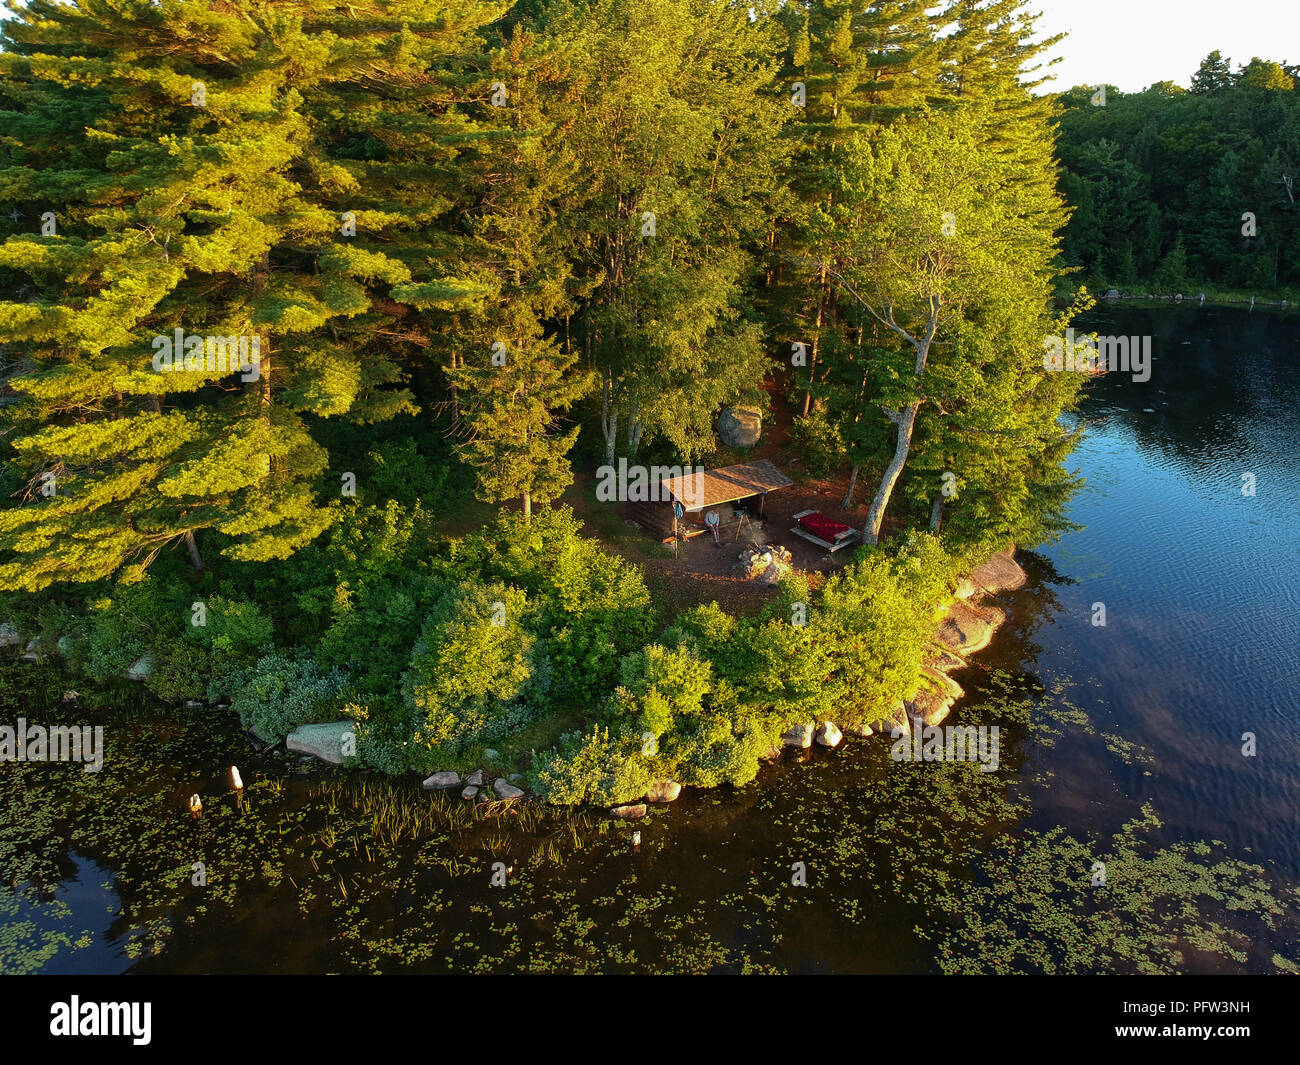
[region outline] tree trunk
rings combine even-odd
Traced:
[[[935,496],[932,506],[929,531],[933,534],[937,534],[941,529],[944,498],[941,492]]]
[[[191,563],[196,571],[201,572],[206,568],[198,549],[193,531],[186,531],[184,536],[184,540],[190,556]]]
[[[871,545],[877,544],[885,510],[908,456],[917,414],[920,406],[919,400],[902,412],[887,412],[887,416],[898,426],[898,436],[894,454],[882,478],[880,485],[870,506],[868,517],[863,532],[864,541]]]
[[[852,503],[852,497],[856,486],[856,482],[860,468],[860,464],[856,462],[852,464],[850,476],[847,489],[844,497],[842,501],[842,507],[846,510],[851,509]]]
[[[641,441],[643,426],[639,414],[639,400],[634,398],[631,403],[629,413],[629,420],[627,430],[628,455],[629,461],[635,459]]]
[[[458,426],[460,417],[460,410],[458,389],[453,376],[449,381],[449,391],[451,403],[452,427]],[[454,349],[449,355],[450,370],[455,371],[458,367],[458,361]]]
[[[826,272],[823,266],[823,273],[819,287],[817,312],[815,320],[815,329],[808,371],[808,387],[805,393],[801,414],[805,418],[809,413],[811,402],[811,392],[817,364],[821,329],[826,301],[825,287],[826,283]]]
[[[607,370],[603,378],[602,392],[601,430],[605,444],[605,457],[606,465],[613,466],[615,461],[618,420],[618,415],[614,399],[614,393],[611,376]]]

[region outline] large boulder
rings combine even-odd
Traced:
[[[819,745],[830,748],[836,747],[842,742],[843,734],[834,722],[822,722],[816,733],[816,741]]]
[[[846,734],[861,738],[871,737],[874,733],[873,728],[868,724],[860,722],[846,726],[844,730]]]
[[[948,716],[953,700],[932,690],[922,689],[906,704],[908,712],[913,718],[919,719],[927,726],[938,725]]]
[[[943,695],[955,701],[964,695],[964,689],[955,681],[939,670],[928,666],[923,666],[921,671],[922,676],[929,685]]]
[[[354,727],[354,721],[338,721],[336,722],[302,725],[291,732],[286,738],[285,747],[290,751],[304,753],[334,764],[343,764],[344,760],[343,749],[345,736],[350,735]]]
[[[975,607],[957,600],[950,606],[938,630],[937,641],[946,648],[961,656],[967,656],[982,650],[988,646],[996,629],[1007,620],[1005,613],[995,608],[987,607]]]
[[[729,447],[747,448],[755,446],[759,442],[762,424],[762,414],[758,409],[745,407],[729,407],[722,410],[718,420],[718,434],[723,444]]]
[[[134,681],[144,681],[152,674],[154,667],[154,660],[151,652],[147,652],[134,661],[125,673],[126,679]]]
[[[971,571],[970,580],[980,590],[992,594],[1019,589],[1026,583],[1027,573],[1014,561],[1014,547],[1010,547],[992,556]]]
[[[424,790],[431,790],[444,791],[457,789],[462,787],[462,782],[459,774],[453,771],[442,771],[432,774],[421,783]]]
[[[899,729],[905,735],[911,735],[911,723],[907,708],[903,700],[899,698],[892,707],[877,720],[870,723],[874,731],[889,736],[894,729]]]
[[[670,780],[659,780],[652,783],[647,790],[645,798],[649,802],[673,802],[680,796],[682,786],[677,782]]]
[[[493,785],[493,790],[499,800],[512,800],[520,798],[524,796],[525,792],[521,789],[511,784],[505,778],[498,778]]]
[[[647,812],[647,806],[643,803],[636,803],[634,804],[626,804],[615,807],[610,810],[611,814],[618,818],[632,820],[644,818]]]
[[[805,749],[811,747],[816,729],[815,723],[810,722],[794,726],[781,736],[784,746],[801,748]]]

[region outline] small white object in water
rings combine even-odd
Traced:
[[[632,841],[634,846],[639,846],[641,842],[641,834],[639,830],[633,832],[632,837]]]
[[[192,813],[201,813],[202,805],[201,799],[197,793],[191,796],[189,802],[189,808]]]
[[[232,765],[230,770],[233,787],[237,790],[242,790],[244,785],[237,767]]]

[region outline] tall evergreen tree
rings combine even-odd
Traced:
[[[89,581],[119,573],[134,580],[167,544],[183,539],[200,567],[196,532],[212,529],[225,556],[250,560],[283,558],[327,527],[331,514],[312,489],[328,458],[310,435],[308,418],[344,415],[368,420],[413,406],[380,334],[392,331],[391,287],[413,281],[410,266],[378,249],[351,245],[337,206],[360,196],[338,116],[351,92],[384,83],[396,93],[425,78],[431,59],[500,7],[476,2],[452,17],[441,3],[300,6],[293,4],[69,4],[40,0],[14,9],[0,59],[9,119],[22,128],[21,146],[6,149],[3,185],[7,202],[53,214],[53,231],[12,235],[0,250],[0,265],[26,297],[0,304],[0,331],[18,356],[7,383],[24,401],[12,408],[14,461],[30,477],[26,504],[0,513],[0,586],[37,588],[56,580]],[[256,366],[231,374],[224,337],[261,357]],[[167,370],[165,341],[192,339]],[[399,230],[406,219],[380,216],[369,221]]]

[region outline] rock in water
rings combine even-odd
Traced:
[[[635,804],[627,804],[612,808],[610,812],[615,816],[624,819],[640,819],[645,817],[648,809],[644,803],[637,803]]]
[[[969,579],[979,590],[992,594],[1016,590],[1024,586],[1027,580],[1027,573],[1014,561],[1014,546],[995,554],[972,570]]]
[[[957,669],[967,668],[968,663],[956,655],[946,649],[932,645],[927,648],[927,658],[926,665],[932,669],[945,674]]]
[[[921,719],[926,726],[938,725],[948,716],[953,700],[933,691],[923,689],[916,694],[913,699],[906,704],[911,717]]]
[[[749,448],[757,444],[761,435],[762,419],[761,411],[755,408],[743,407],[731,407],[723,409],[718,418],[718,434],[723,444],[729,447]]]
[[[814,723],[810,722],[794,726],[781,736],[783,745],[808,749],[812,745],[816,727]]]
[[[1007,620],[1005,613],[995,608],[987,607],[976,608],[960,601],[953,603],[939,627],[937,639],[940,644],[959,655],[966,656],[982,650],[988,646],[996,629]]]
[[[954,701],[964,696],[964,689],[956,682],[942,672],[929,666],[923,666],[921,671],[923,676],[928,680],[931,686],[937,690],[945,697]]]
[[[822,723],[818,728],[816,734],[816,743],[829,748],[833,748],[839,745],[843,738],[841,730],[832,722],[827,721]]]
[[[895,728],[900,730],[903,735],[911,735],[911,729],[910,719],[903,700],[899,699],[879,720],[870,723],[874,731],[889,736]]]
[[[461,794],[463,799],[472,801],[478,797],[480,787],[472,785],[464,788]]]
[[[862,738],[870,737],[875,733],[870,725],[863,723],[859,723],[847,726],[844,730],[847,734]]]
[[[648,789],[645,797],[648,802],[669,802],[674,801],[679,797],[681,790],[681,785],[671,780],[660,780],[652,783]]]
[[[463,785],[459,774],[453,771],[439,771],[424,780],[422,785],[425,790],[450,790],[459,788]]]
[[[342,751],[345,735],[351,734],[354,724],[351,720],[338,722],[304,725],[300,726],[287,736],[285,746],[290,751],[304,753],[334,764],[343,764],[344,758]]]
[[[521,789],[511,784],[503,778],[498,778],[493,785],[493,789],[498,799],[505,800],[511,800],[520,798],[524,796],[525,792]]]

